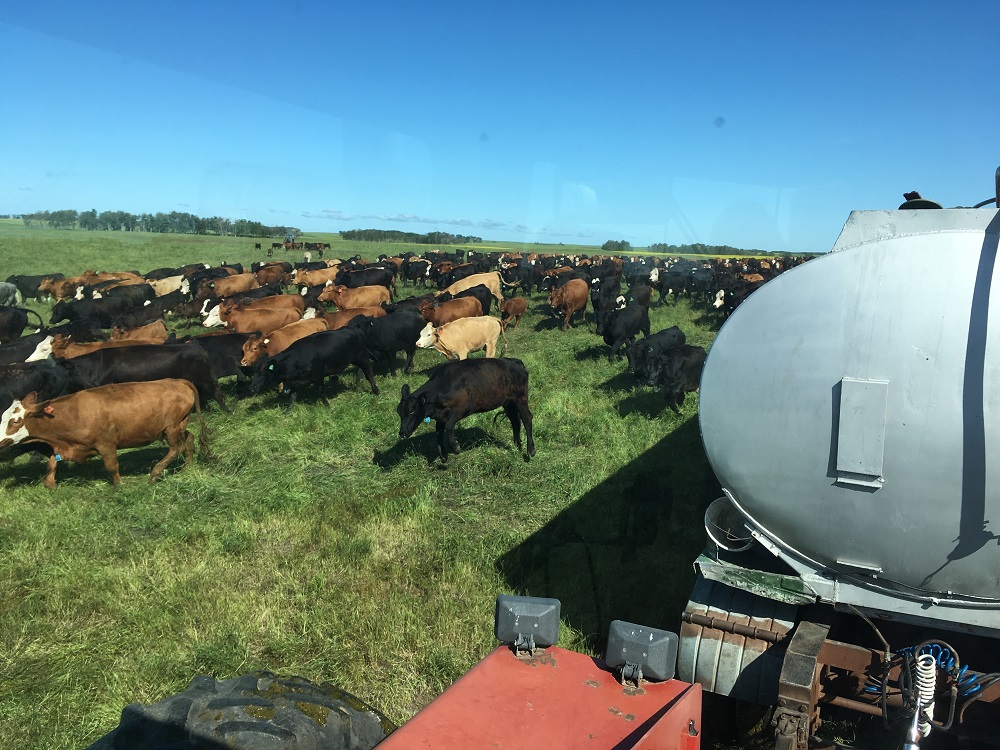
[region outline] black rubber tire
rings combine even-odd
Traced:
[[[328,750],[370,750],[396,728],[391,722],[353,696],[327,683],[319,685],[298,677],[281,678],[266,671],[220,681],[208,676],[197,676],[185,691],[148,706],[135,703],[125,707],[118,727],[92,745],[87,750]]]

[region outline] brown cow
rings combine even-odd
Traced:
[[[280,282],[282,288],[286,287],[289,283],[289,274],[286,273],[282,265],[276,264],[275,265],[267,266],[261,268],[254,274],[257,279],[260,286],[264,286],[270,283],[276,282]]]
[[[501,322],[505,329],[512,317],[515,320],[514,329],[518,327],[521,318],[527,311],[527,300],[521,296],[505,300],[501,305]]]
[[[353,289],[331,283],[327,285],[318,297],[320,302],[330,302],[339,310],[361,307],[375,306],[390,302],[390,292],[386,287],[378,285],[357,287]]]
[[[96,272],[92,270],[88,270],[79,276],[56,280],[45,279],[39,287],[40,292],[51,294],[58,301],[65,300],[75,295],[77,287],[94,284],[100,281],[106,281],[130,278],[140,278],[135,274],[128,272],[112,273]]]
[[[375,318],[380,318],[387,315],[386,310],[379,306],[369,306],[371,307],[352,308],[324,314],[323,316],[329,326],[329,330],[337,330],[346,326],[355,317],[359,315]]]
[[[272,295],[254,300],[227,300],[222,302],[207,313],[203,322],[203,327],[210,327],[224,324],[234,310],[255,310],[259,311],[268,310],[295,310],[301,318],[305,310],[305,300],[299,295]]]
[[[44,485],[53,490],[56,486],[56,468],[63,458],[80,464],[99,454],[115,486],[121,482],[117,453],[118,449],[144,446],[164,438],[169,446],[166,456],[154,466],[150,474],[150,481],[155,481],[166,467],[183,451],[186,464],[193,461],[193,438],[187,429],[190,413],[196,411],[200,426],[200,446],[203,453],[208,449],[207,435],[200,408],[198,392],[191,382],[178,379],[166,379],[155,381],[112,384],[86,390],[40,403],[32,392],[21,401],[15,400],[0,418],[0,448],[19,443],[48,445],[51,450]]]
[[[318,269],[311,271],[302,271],[298,270],[293,273],[292,282],[299,287],[306,287],[322,285],[333,281],[339,272],[339,264],[323,269]]]
[[[130,329],[126,329],[119,326],[113,327],[110,334],[111,341],[122,340],[128,340],[143,339],[149,342],[162,343],[167,340],[168,334],[163,320],[159,319],[145,325]]]
[[[564,316],[563,331],[568,329],[572,316],[578,311],[582,311],[583,322],[586,322],[586,307],[589,297],[589,285],[581,279],[572,279],[563,286],[552,290],[549,295],[549,303],[553,310],[553,314]]]
[[[252,334],[243,344],[243,357],[240,364],[244,367],[248,367],[252,365],[265,354],[271,358],[296,341],[317,332],[329,330],[329,326],[324,317],[296,321],[273,331],[269,334]]]
[[[422,348],[434,348],[449,359],[456,358],[462,360],[467,359],[469,352],[485,349],[487,359],[496,357],[497,342],[502,335],[506,349],[507,340],[499,320],[491,316],[481,316],[474,318],[461,318],[438,328],[429,323],[421,332],[417,345]]]
[[[472,317],[479,317],[483,315],[483,308],[479,300],[473,297],[462,297],[439,303],[428,303],[420,306],[420,312],[424,319],[434,326],[439,327],[461,318]]]
[[[146,344],[160,345],[164,341],[153,339],[123,339],[82,343],[73,342],[70,337],[58,334],[53,337],[51,345],[51,352],[53,357],[63,359],[71,359],[103,348],[116,348]]]
[[[203,281],[196,297],[202,299],[210,297],[221,298],[260,287],[258,280],[253,274],[245,273],[222,278]]]
[[[298,311],[293,309],[265,310],[257,310],[249,309],[243,310],[235,309],[230,313],[226,323],[227,328],[231,331],[243,333],[259,332],[266,335],[282,327],[298,320],[302,317]]]

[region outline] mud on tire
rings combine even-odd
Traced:
[[[396,728],[391,722],[353,696],[327,683],[319,685],[299,677],[283,678],[267,672],[260,672],[220,681],[208,676],[197,676],[185,691],[148,706],[135,703],[123,708],[120,725],[91,746],[87,750],[356,750],[370,750]]]

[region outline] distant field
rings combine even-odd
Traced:
[[[148,469],[166,450],[159,446],[122,452],[123,487],[112,492],[101,462],[60,466],[58,491],[42,487],[43,465],[26,458],[0,465],[0,674],[0,733],[24,748],[82,748],[112,728],[128,702],[153,702],[184,688],[197,673],[226,677],[261,669],[339,684],[402,723],[491,649],[494,596],[505,591],[560,598],[564,609],[560,644],[600,653],[608,622],[617,618],[676,630],[693,578],[691,562],[703,546],[702,510],[719,492],[701,447],[693,393],[678,416],[664,407],[660,394],[635,387],[622,362],[611,362],[590,318],[564,334],[543,313],[538,295],[506,350],[529,368],[538,455],[528,463],[513,446],[507,421],[480,414],[461,423],[457,435],[465,451],[443,466],[436,461],[432,426],[401,443],[396,409],[402,384],[418,387],[441,358],[433,351],[418,351],[414,374],[393,378],[379,372],[380,397],[344,376],[328,409],[309,393],[290,410],[276,396],[240,397],[228,382],[232,415],[208,408],[215,457],[149,486]],[[88,268],[145,270],[188,262],[245,262],[262,258],[252,239],[25,229],[16,222],[0,222],[0,278],[13,273],[80,272]],[[683,303],[653,309],[653,331],[678,324],[695,345],[710,346],[718,320]],[[407,247],[336,241],[332,254],[373,256]]]

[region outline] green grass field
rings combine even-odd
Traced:
[[[343,376],[328,409],[308,392],[289,410],[275,396],[237,397],[227,382],[232,414],[207,409],[215,457],[148,485],[148,470],[166,451],[161,445],[121,452],[123,485],[114,492],[100,462],[60,466],[57,491],[43,488],[44,464],[25,457],[0,466],[0,734],[23,748],[82,748],[115,726],[126,703],[151,703],[182,689],[198,673],[224,678],[259,669],[336,683],[402,723],[492,648],[493,598],[503,591],[560,598],[563,609],[562,645],[600,654],[608,622],[617,618],[676,630],[693,578],[691,562],[703,546],[702,510],[719,492],[701,446],[694,393],[677,416],[649,389],[635,388],[623,361],[611,363],[590,318],[564,334],[538,310],[544,299],[537,294],[505,353],[524,360],[529,372],[537,454],[529,463],[513,445],[507,420],[479,414],[462,422],[456,432],[464,452],[440,465],[430,424],[400,443],[396,410],[402,384],[417,388],[441,359],[435,351],[418,351],[413,374],[393,378],[379,370],[380,397]],[[25,229],[14,222],[0,222],[2,274],[150,268],[196,261],[215,263],[260,260],[252,239]],[[679,324],[691,343],[709,347],[717,320],[682,303],[652,310],[653,331]],[[394,245],[365,245],[328,238],[338,256],[427,249]],[[46,317],[49,306],[29,303]]]

